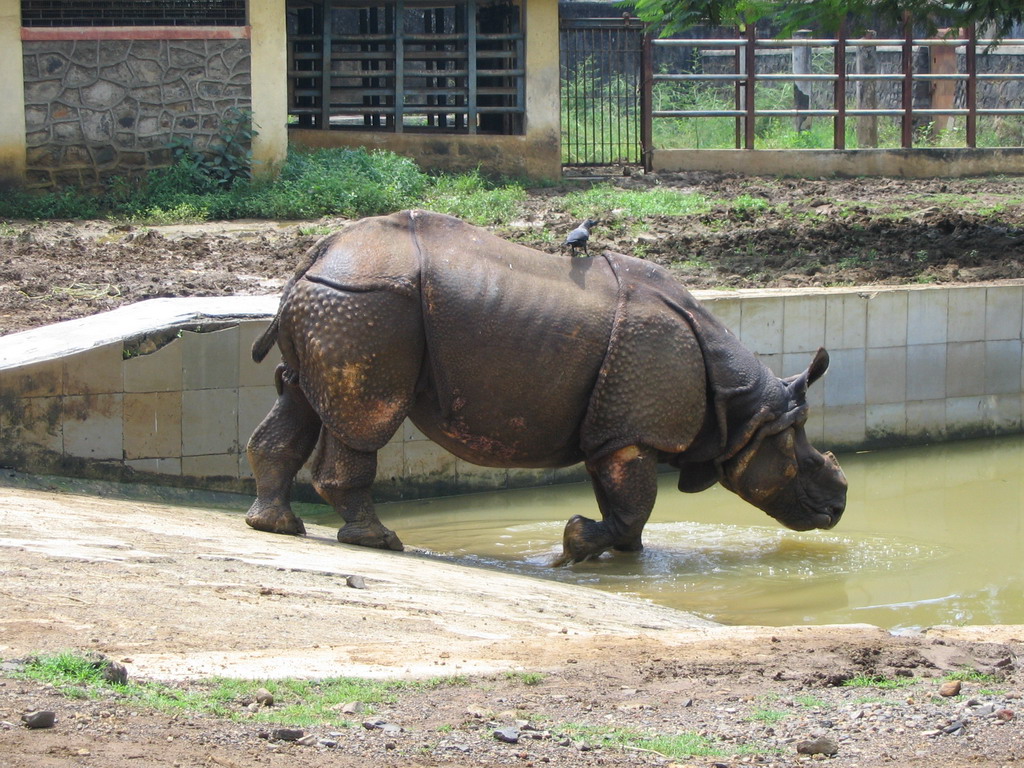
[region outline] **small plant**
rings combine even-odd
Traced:
[[[820,708],[829,706],[828,702],[822,699],[809,695],[800,695],[793,698],[795,703],[807,708]]]
[[[540,684],[544,679],[544,674],[535,672],[515,671],[510,670],[505,673],[506,678],[511,681],[516,681],[528,686],[534,686]]]
[[[989,683],[998,682],[998,679],[993,675],[981,672],[971,667],[964,666],[945,675],[943,679],[951,681],[958,680],[964,682],[978,682]]]
[[[749,721],[756,721],[768,724],[775,723],[790,717],[792,714],[781,710],[764,708],[758,708],[751,713],[746,719]]]
[[[240,180],[249,180],[251,176],[252,156],[251,141],[257,134],[252,122],[253,112],[232,107],[224,113],[216,135],[204,151],[197,150],[192,139],[174,136],[168,146],[176,163],[183,163],[191,167],[195,172],[211,179],[215,185],[228,188]]]
[[[766,211],[770,208],[770,203],[765,198],[759,197],[755,197],[745,194],[741,194],[732,201],[732,208],[735,213],[741,216],[750,217]]]
[[[863,674],[850,678],[841,684],[846,687],[862,687],[886,689],[901,689],[915,684],[917,682],[912,678],[888,678],[882,675],[871,675]]]

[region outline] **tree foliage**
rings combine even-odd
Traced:
[[[627,0],[624,5],[632,6],[635,14],[645,21],[657,25],[664,36],[676,34],[697,24],[746,26],[762,19],[770,19],[781,27],[781,35],[787,36],[797,29],[804,28],[834,33],[844,21],[851,22],[856,32],[857,20],[878,19],[899,25],[906,13],[932,35],[939,26],[954,28],[993,23],[996,37],[1003,37],[1010,33],[1014,23],[1024,22],[1024,2],[1020,0],[966,0],[959,2],[948,0]]]

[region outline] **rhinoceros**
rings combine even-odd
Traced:
[[[428,437],[461,459],[483,466],[551,468],[586,462],[602,518],[600,522],[576,514],[565,526],[560,564],[582,561],[609,550],[636,551],[655,500],[659,462],[678,469],[680,491],[697,493],[718,482],[792,529],[832,528],[844,512],[847,481],[833,454],[816,451],[806,438],[807,388],[825,373],[829,355],[820,348],[804,373],[782,379],[775,375],[661,266],[614,252],[582,259],[549,254],[509,242],[455,218],[425,211],[407,211],[355,222],[312,247],[284,289],[277,314],[251,351],[259,363],[276,341],[283,357],[275,372],[278,400],[251,437],[247,449],[258,493],[245,521],[258,530],[290,534],[306,532],[288,503],[294,477],[320,442],[313,470],[314,487],[345,521],[337,536],[340,542],[400,551],[401,540],[378,520],[371,497],[377,454],[407,417]]]

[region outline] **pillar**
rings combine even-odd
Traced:
[[[287,157],[288,140],[287,125],[287,43],[285,0],[249,0],[249,22],[251,33],[252,110],[254,126],[258,133],[252,143],[254,175],[274,174]],[[0,2],[16,2],[16,0],[0,0]]]
[[[10,184],[20,185],[24,180],[26,165],[26,148],[23,61],[22,55],[20,0],[0,0],[0,72],[4,73],[0,81],[0,104],[4,105],[0,112],[0,187]]]

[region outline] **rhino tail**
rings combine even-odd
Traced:
[[[252,360],[257,363],[261,363],[277,341],[282,313],[284,307],[291,291],[298,280],[302,278],[327,251],[339,233],[335,233],[319,240],[316,244],[309,248],[293,274],[283,288],[278,310],[267,329],[256,339],[251,349]]]
[[[251,351],[252,358],[254,362],[258,363],[262,362],[277,340],[280,321],[280,310],[272,320],[268,327],[255,341],[252,346]]]

